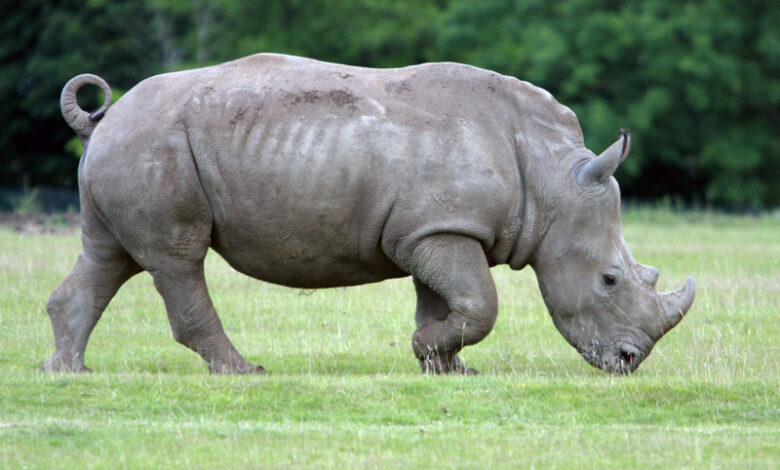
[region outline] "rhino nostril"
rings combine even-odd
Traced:
[[[641,359],[641,352],[634,346],[627,344],[622,344],[618,355],[619,367],[623,373],[631,373],[637,366]]]
[[[633,361],[635,357],[636,356],[632,353],[628,351],[621,351],[620,355],[620,359],[621,363],[628,365],[630,365]]]

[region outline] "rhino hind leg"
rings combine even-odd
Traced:
[[[46,307],[53,328],[56,350],[52,357],[42,365],[42,370],[57,372],[86,372],[90,371],[84,364],[84,355],[88,339],[94,327],[111,299],[124,282],[142,270],[119,244],[94,215],[86,204],[82,200],[82,237],[83,253],[79,256],[74,268],[49,297]]]
[[[163,298],[174,338],[180,343],[198,353],[207,363],[211,374],[266,374],[265,368],[248,363],[235,348],[227,336],[224,330],[208,293],[204,276],[202,260],[194,261],[168,259],[164,268],[154,270],[152,274],[156,288]]]
[[[163,203],[156,206],[149,204],[142,224],[136,219],[130,223],[122,221],[121,233],[132,233],[133,246],[129,250],[152,276],[155,287],[162,297],[174,339],[200,355],[206,362],[211,374],[266,374],[265,368],[248,363],[236,349],[226,334],[210,297],[205,280],[204,261],[211,241],[212,223],[210,209],[199,187],[192,187],[179,194],[174,194]]]
[[[415,248],[411,265],[417,296],[416,329],[412,342],[414,352],[420,362],[423,373],[446,373],[477,374],[476,370],[465,367],[456,354],[465,346],[479,342],[492,330],[497,314],[497,296],[487,260],[479,242],[471,238],[454,235],[435,235],[425,239]]]

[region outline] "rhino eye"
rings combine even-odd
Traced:
[[[613,287],[616,283],[616,279],[614,275],[610,274],[605,274],[602,276],[602,280],[605,285],[609,287]]]

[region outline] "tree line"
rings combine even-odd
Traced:
[[[78,147],[59,113],[59,92],[66,81],[78,73],[91,72],[103,76],[119,94],[149,75],[217,63],[258,52],[288,53],[361,66],[394,67],[429,61],[457,61],[487,68],[542,86],[575,111],[583,128],[587,146],[597,152],[616,139],[619,127],[630,128],[633,138],[633,153],[617,173],[625,198],[650,201],[668,196],[692,205],[733,209],[768,209],[780,206],[780,21],[780,3],[769,0],[646,0],[639,2],[594,0],[266,0],[257,3],[235,0],[30,0],[23,2],[2,1],[4,14],[0,22],[0,122],[0,185],[75,187]],[[84,107],[97,107],[99,97],[86,89],[80,99]]]

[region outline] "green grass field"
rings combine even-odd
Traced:
[[[494,269],[501,307],[496,328],[487,339],[461,353],[467,364],[482,371],[478,377],[422,377],[411,352],[415,299],[411,280],[405,279],[354,288],[304,291],[261,283],[235,273],[213,252],[207,259],[207,276],[213,299],[232,340],[248,360],[265,365],[268,377],[212,377],[198,356],[173,341],[160,298],[146,273],[137,276],[121,289],[94,330],[85,358],[94,375],[44,374],[37,368],[53,351],[53,337],[44,306],[48,295],[72,267],[80,250],[79,235],[21,235],[0,227],[0,468],[427,468],[780,468],[780,217],[741,218],[701,213],[680,216],[661,211],[635,210],[626,214],[625,235],[638,261],[660,268],[659,289],[674,289],[690,274],[697,282],[697,299],[687,318],[660,342],[634,376],[612,377],[587,365],[556,331],[543,305],[532,270]]]

